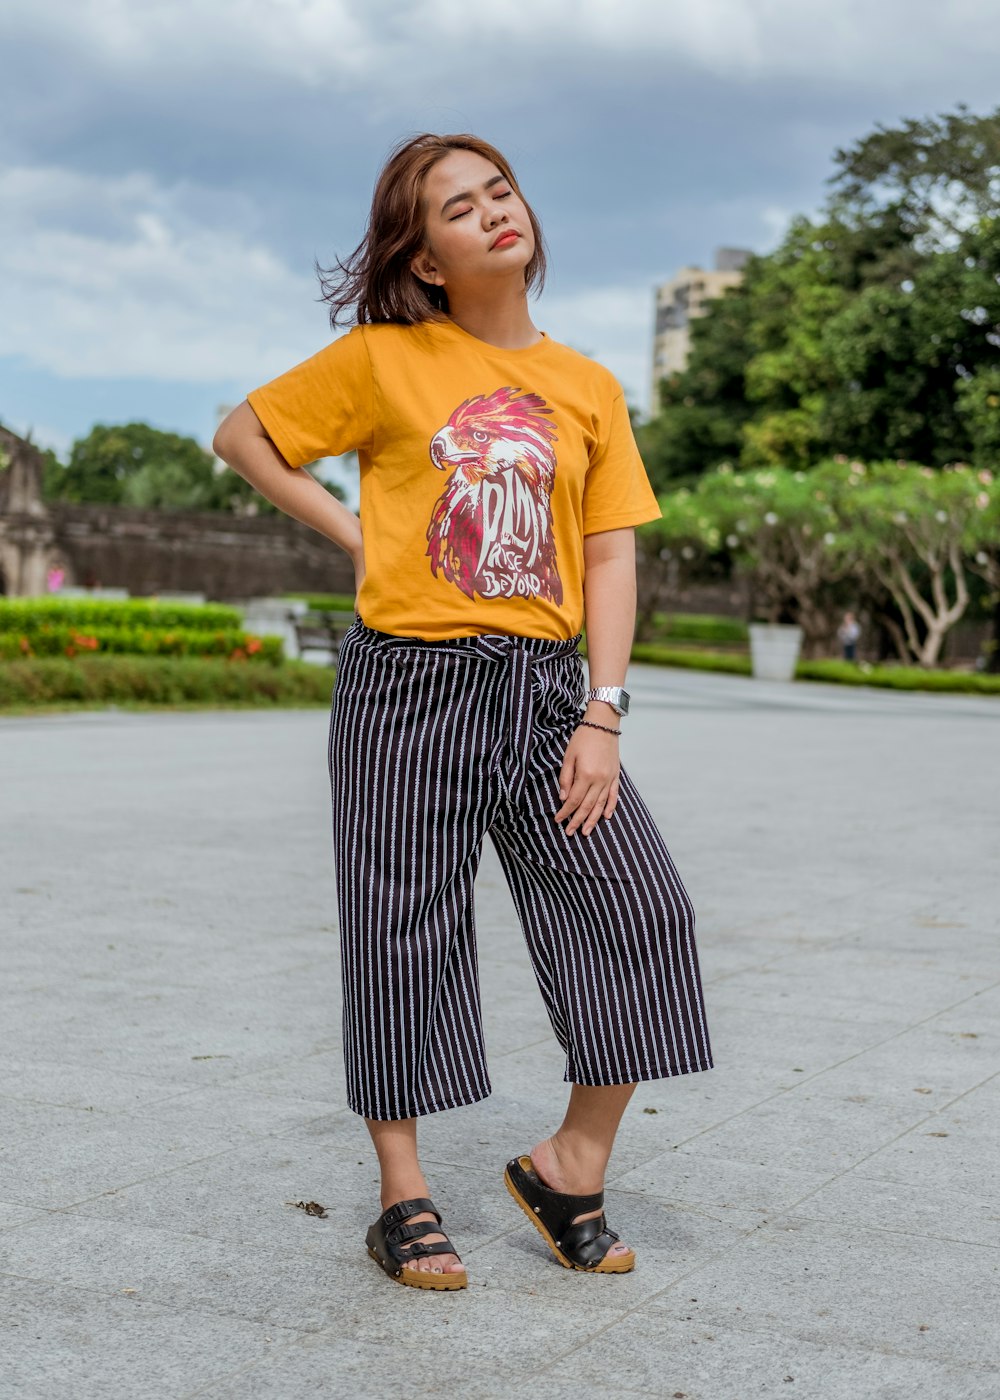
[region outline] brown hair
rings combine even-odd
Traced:
[[[390,153],[376,181],[368,223],[361,244],[345,259],[336,258],[333,268],[325,269],[316,264],[324,301],[328,302],[331,326],[335,329],[340,321],[358,323],[387,322],[413,324],[438,318],[449,309],[445,289],[419,280],[409,265],[426,243],[422,188],[428,171],[452,150],[472,151],[493,163],[523,200],[511,166],[495,147],[469,133],[439,136],[427,133],[400,141]],[[525,270],[525,288],[541,290],[544,283],[546,262],[542,230],[534,213],[525,202],[535,241],[534,253]]]

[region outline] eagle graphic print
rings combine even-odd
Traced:
[[[557,567],[551,507],[556,467],[555,442],[557,436],[548,405],[538,394],[504,386],[487,396],[480,395],[464,401],[435,434],[428,449],[434,467],[450,473],[432,511],[427,537],[432,574],[458,586],[469,598],[539,597],[561,605],[564,593]]]

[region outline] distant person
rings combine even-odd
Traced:
[[[846,611],[837,633],[841,646],[843,659],[855,663],[857,644],[862,630],[852,611]]]
[[[421,135],[396,147],[378,178],[365,240],[322,281],[333,324],[350,318],[354,329],[248,396],[220,425],[213,449],[267,499],[350,553],[358,587],[355,618],[341,645],[328,737],[341,954],[348,1104],[365,1119],[381,1166],[381,1215],[367,1233],[367,1250],[392,1279],[417,1288],[464,1289],[467,1274],[431,1200],[417,1153],[418,1118],[484,1099],[492,1091],[483,1046],[472,884],[486,834],[498,851],[572,1089],[564,1119],[554,1135],[508,1161],[504,1183],[564,1266],[589,1272],[628,1273],[636,1258],[603,1218],[605,1173],[618,1125],[637,1083],[711,1068],[691,902],[653,818],[619,759],[619,720],[629,710],[625,681],[637,610],[634,527],[662,515],[635,445],[622,388],[609,371],[535,328],[527,291],[541,285],[546,267],[541,230],[503,154],[478,137]],[[304,469],[306,463],[354,450],[361,459],[360,520]],[[590,690],[578,648],[586,611]]]

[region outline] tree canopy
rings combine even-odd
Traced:
[[[979,117],[960,104],[955,113],[878,128],[853,146],[835,153],[830,193],[821,218],[795,217],[776,251],[749,259],[742,282],[711,303],[705,316],[692,322],[687,369],[662,382],[658,412],[638,433],[654,487],[694,477],[727,460],[749,469],[780,465],[797,469],[837,453],[873,460],[892,456],[941,466],[957,460],[992,466],[1000,441],[1000,112]]]
[[[245,479],[227,468],[219,470],[212,454],[204,450],[193,438],[159,430],[141,421],[120,425],[96,425],[87,436],[74,442],[66,465],[52,457],[45,465],[44,490],[49,499],[129,506],[146,509],[191,510],[274,513],[275,507],[255,491]],[[340,488],[324,482],[328,491],[342,499]]]

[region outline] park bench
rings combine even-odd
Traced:
[[[299,655],[303,657],[306,652],[323,652],[328,659],[328,664],[335,664],[342,638],[354,619],[353,613],[338,611],[318,611],[312,610],[295,617],[293,622]]]

